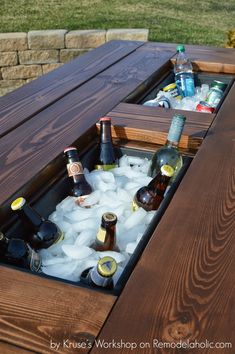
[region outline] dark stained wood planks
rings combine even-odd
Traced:
[[[73,90],[126,56],[142,45],[142,42],[120,41],[111,41],[76,59],[49,73],[36,80],[25,85],[19,89],[14,91],[7,95],[0,97],[0,136],[4,135],[15,127],[21,124],[38,112]]]
[[[0,204],[2,204],[22,186],[58,155],[62,152],[65,147],[71,144],[76,140],[93,125],[95,124],[99,117],[107,113],[123,99],[154,72],[162,68],[169,59],[173,53],[164,53],[158,52],[156,56],[137,49],[137,50],[98,75],[45,109],[0,139],[0,166],[1,170],[0,183],[0,195],[1,199]],[[7,182],[9,177],[13,183]]]
[[[215,116],[214,114],[210,114],[178,110],[172,110],[156,107],[148,107],[135,104],[119,103],[112,111],[107,113],[107,116],[112,117],[113,131],[113,136],[123,138],[127,137],[131,140],[144,141],[152,143],[164,144],[166,140],[173,114],[178,113],[182,114],[186,116],[186,123],[180,143],[180,148],[198,149],[202,142]]]
[[[20,348],[19,346],[15,346],[15,345],[4,342],[0,340],[0,349],[2,354],[18,354],[16,353],[25,354],[38,354],[40,353],[34,351],[23,349],[25,348]]]
[[[80,352],[85,353],[89,351],[89,343],[93,342],[104,322],[117,297],[95,291],[81,288],[49,279],[39,277],[12,269],[0,266],[0,275],[1,279],[0,288],[0,350],[1,354],[12,353],[30,354],[32,350],[35,353],[48,353],[52,352],[53,343],[60,343],[57,353],[76,353]],[[83,350],[76,348],[75,344],[68,343],[81,343],[87,341],[87,348]],[[25,350],[19,348],[14,352],[10,351],[10,344],[25,348]],[[7,346],[4,342],[9,343],[9,348],[4,351]]]
[[[106,323],[98,339],[110,342],[111,340],[135,343],[145,342],[150,343],[150,348],[145,349],[144,353],[179,353],[183,350],[153,348],[153,340],[170,343],[180,341],[198,342],[231,343],[234,349],[235,341],[234,329],[235,325],[234,307],[235,289],[234,277],[235,271],[234,246],[235,228],[235,122],[234,118],[235,104],[235,85],[232,86],[231,93],[226,99],[212,126],[167,210],[152,237]],[[225,354],[234,351],[230,348],[217,349],[211,348],[200,349],[200,353],[216,353]],[[132,353],[131,349],[118,349],[117,353]],[[103,353],[101,349],[94,347],[91,354]],[[138,346],[134,353],[143,353],[142,349]],[[199,352],[197,348],[186,352],[194,353]]]

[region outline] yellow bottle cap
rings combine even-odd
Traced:
[[[21,209],[26,202],[26,200],[22,197],[20,197],[16,199],[11,203],[11,209],[15,211]]]
[[[174,173],[174,169],[170,166],[165,164],[165,166],[164,164],[161,168],[161,173],[166,176],[168,177],[172,177]]]
[[[106,256],[102,258],[98,261],[97,269],[99,274],[105,277],[110,277],[116,272],[117,268],[117,264],[114,258],[113,258],[109,256]]]
[[[163,92],[164,90],[165,92],[169,90],[177,88],[176,87],[176,83],[172,83],[168,85],[163,88]]]

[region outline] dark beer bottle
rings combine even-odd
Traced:
[[[31,247],[36,250],[44,248],[47,248],[63,239],[64,235],[56,224],[48,220],[46,220],[37,213],[33,208],[29,206],[24,198],[20,197],[13,201],[11,205],[11,209],[17,212],[22,222],[26,232],[25,235],[25,241],[28,242]]]
[[[111,169],[117,167],[117,160],[115,156],[114,149],[112,141],[111,128],[111,118],[107,117],[104,117],[100,119],[100,142],[98,148],[98,157],[94,168],[104,170],[106,171]]]
[[[135,195],[132,205],[133,207],[133,211],[136,211],[140,206],[147,211],[157,210],[164,197],[164,194],[171,178],[174,174],[174,170],[171,166],[167,165],[163,165],[160,169],[160,171],[151,181],[147,186],[140,188]]]
[[[78,152],[76,147],[70,146],[72,147],[67,147],[64,151],[68,161],[67,166],[68,176],[72,178],[70,178],[72,184],[71,193],[71,194],[79,199],[77,201],[79,205],[86,197],[88,195],[92,192],[92,188],[85,178],[82,165],[79,159]]]
[[[116,230],[117,216],[113,213],[109,212],[102,214],[101,225],[98,232],[96,236],[96,240],[92,246],[96,251],[106,251],[110,250],[118,252],[120,251],[117,245],[116,244]]]
[[[89,285],[96,287],[101,287],[109,289],[113,289],[114,286],[113,281],[113,276],[115,273],[117,269],[117,264],[114,258],[110,257],[111,256],[107,256],[100,259],[95,267],[86,269],[87,270],[83,271],[80,277],[81,281]]]
[[[12,238],[8,239],[1,231],[0,234],[0,258],[5,262],[17,266],[21,268],[25,268],[35,272],[39,272],[41,267],[41,258],[39,254],[32,250],[30,246],[26,244],[24,240],[16,238]]]

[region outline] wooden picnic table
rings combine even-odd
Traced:
[[[156,346],[158,342],[178,343],[178,341],[231,343],[235,347],[234,329],[235,325],[234,301],[235,287],[235,259],[234,255],[235,213],[235,84],[233,83],[218,112],[211,114],[183,111],[187,119],[180,145],[183,151],[195,157],[168,207],[141,256],[120,296],[95,291],[49,278],[45,278],[4,265],[0,265],[0,352],[5,354],[26,353],[96,353],[180,353],[182,349],[164,349]],[[61,169],[61,159],[63,148],[76,142],[81,150],[93,140],[97,130],[96,123],[101,116],[108,115],[113,119],[113,137],[144,149],[154,150],[157,144],[164,144],[174,111],[165,109],[140,106],[125,98],[141,94],[170,70],[175,57],[175,44],[127,41],[112,41],[68,63],[56,70],[0,98],[0,212],[1,224],[5,226],[10,215],[10,203],[20,192],[31,199],[38,190],[43,189],[50,178]],[[186,51],[198,71],[235,75],[235,49],[229,49],[187,45]],[[219,348],[201,349],[189,349],[189,353],[232,353],[235,349]],[[67,347],[68,341],[72,343],[87,343],[85,348]],[[96,343],[91,350],[90,345],[96,339],[104,343],[103,349]],[[57,350],[53,349],[55,343],[60,344]]]

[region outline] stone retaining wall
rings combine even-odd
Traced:
[[[62,65],[66,62],[90,50],[103,44],[107,41],[115,39],[148,41],[148,29],[121,29],[99,30],[77,30],[68,32],[66,29],[55,30],[31,31],[27,33],[0,33],[0,96],[5,94],[26,83]]]

